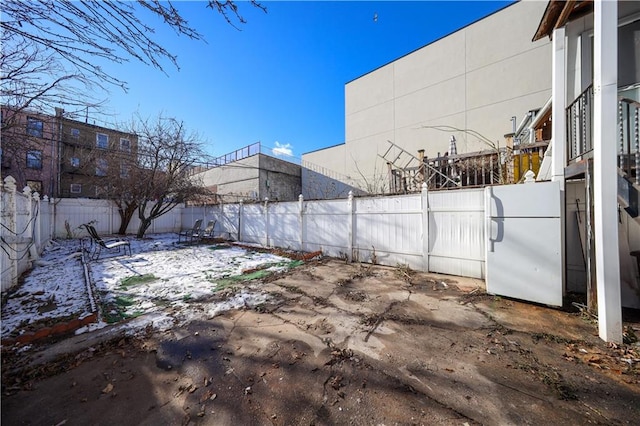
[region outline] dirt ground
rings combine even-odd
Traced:
[[[535,424],[638,424],[640,417],[640,345],[608,345],[597,338],[597,324],[588,316],[486,295],[481,281],[419,273],[403,269],[324,260],[304,265],[259,286],[271,294],[271,301],[254,309],[235,310],[164,332],[135,337],[114,336],[105,330],[45,344],[35,350],[18,354],[4,349],[2,364],[2,425],[64,425],[252,425]],[[639,321],[624,324],[630,329],[640,330]]]

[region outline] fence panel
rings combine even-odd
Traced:
[[[260,204],[251,204],[249,205],[243,205],[243,212],[241,220],[240,239],[245,242],[255,243],[268,246],[266,222],[267,218],[264,205]]]
[[[322,201],[310,201],[304,203],[304,215],[305,231],[303,237],[304,241],[304,245],[303,249],[307,251],[315,251],[320,250],[326,255],[337,257],[343,257],[347,255],[352,242],[349,239],[352,219],[349,200],[326,200]]]
[[[276,247],[286,248],[294,250],[302,250],[301,241],[300,204],[297,202],[282,202],[269,205],[269,233],[270,244]]]
[[[484,194],[483,189],[469,189],[465,190],[430,192],[428,196],[429,214],[429,271],[478,278],[484,278],[485,264],[484,205]]]
[[[358,198],[355,205],[354,250],[354,259],[359,260],[393,266],[400,264],[407,264],[413,268],[421,268],[423,260],[421,194],[400,196],[379,198]]]
[[[79,227],[83,224],[92,222],[98,233],[103,234],[112,234],[115,226],[119,226],[119,217],[117,211],[113,207],[112,201],[106,200],[81,199],[59,199],[55,201],[55,236],[59,238],[72,238],[86,236],[86,230]],[[117,217],[114,219],[114,212]]]
[[[220,215],[215,229],[220,229],[222,237],[239,240],[240,238],[240,215],[242,208],[240,204],[226,204],[222,206]]]

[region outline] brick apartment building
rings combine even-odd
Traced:
[[[2,107],[2,135],[1,168],[2,178],[10,175],[16,179],[19,189],[27,185],[42,195],[61,198],[100,198],[104,196],[102,189],[106,186],[110,178],[125,178],[128,173],[129,162],[137,157],[138,140],[136,135],[83,122],[64,117],[64,111],[57,108],[55,116],[25,111],[15,112]]]
[[[0,136],[1,156],[1,175],[3,179],[10,175],[15,179],[19,190],[27,186],[42,195],[56,196],[58,192],[57,178],[58,172],[58,123],[55,117],[35,112],[15,112],[3,107],[2,112],[2,132]]]
[[[101,198],[105,195],[102,189],[110,178],[126,178],[129,171],[129,162],[137,156],[138,139],[136,135],[115,130],[66,118],[60,116],[60,182],[59,197],[68,198]]]

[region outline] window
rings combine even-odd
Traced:
[[[39,137],[43,137],[43,121],[32,117],[27,117],[27,127],[26,129],[27,135],[32,136]]]
[[[108,134],[98,133],[96,135],[96,146],[99,148],[103,149],[107,149],[108,147]]]
[[[96,176],[105,176],[107,175],[107,171],[108,165],[107,160],[102,158],[100,158],[96,160]]]
[[[124,161],[122,161],[120,167],[120,177],[123,178],[128,178],[129,176],[129,165]]]
[[[42,194],[42,181],[27,180],[26,183],[28,187],[33,191],[31,192],[37,192],[40,194]]]
[[[120,141],[120,150],[123,151],[130,152],[131,150],[130,141],[129,139],[121,138]]]
[[[82,185],[80,184],[75,183],[70,185],[70,192],[73,194],[80,194],[82,191]]]
[[[42,152],[38,150],[28,150],[26,156],[26,167],[32,169],[42,169]]]
[[[72,157],[70,160],[71,166],[75,168],[81,167],[80,166],[80,159],[76,157]]]
[[[70,133],[73,138],[78,139],[80,134],[80,130],[75,128],[72,128]]]

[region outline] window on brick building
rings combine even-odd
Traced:
[[[106,176],[107,174],[108,163],[106,159],[100,158],[96,160],[96,176]]]
[[[130,152],[131,150],[130,141],[129,139],[121,138],[120,141],[120,149],[121,151]]]
[[[73,138],[78,139],[80,135],[80,130],[75,128],[72,128],[70,133]]]
[[[28,180],[27,179],[26,183],[28,187],[33,191],[31,192],[37,192],[40,194],[42,194],[42,181]]]
[[[123,178],[128,178],[129,176],[129,170],[130,168],[127,162],[126,161],[122,161],[120,167],[120,177]]]
[[[108,147],[108,139],[109,139],[107,134],[100,133],[96,133],[96,146],[99,148],[103,149],[107,149]]]
[[[73,183],[75,184],[70,184],[70,193],[74,194],[78,194],[82,193],[82,185],[77,183]]]
[[[43,137],[43,121],[32,117],[27,117],[27,125],[26,129],[27,135],[37,137]]]
[[[26,154],[26,167],[32,169],[42,169],[42,152],[38,150],[29,150]]]
[[[71,166],[75,168],[81,167],[80,166],[80,159],[77,157],[72,157],[70,160]]]

